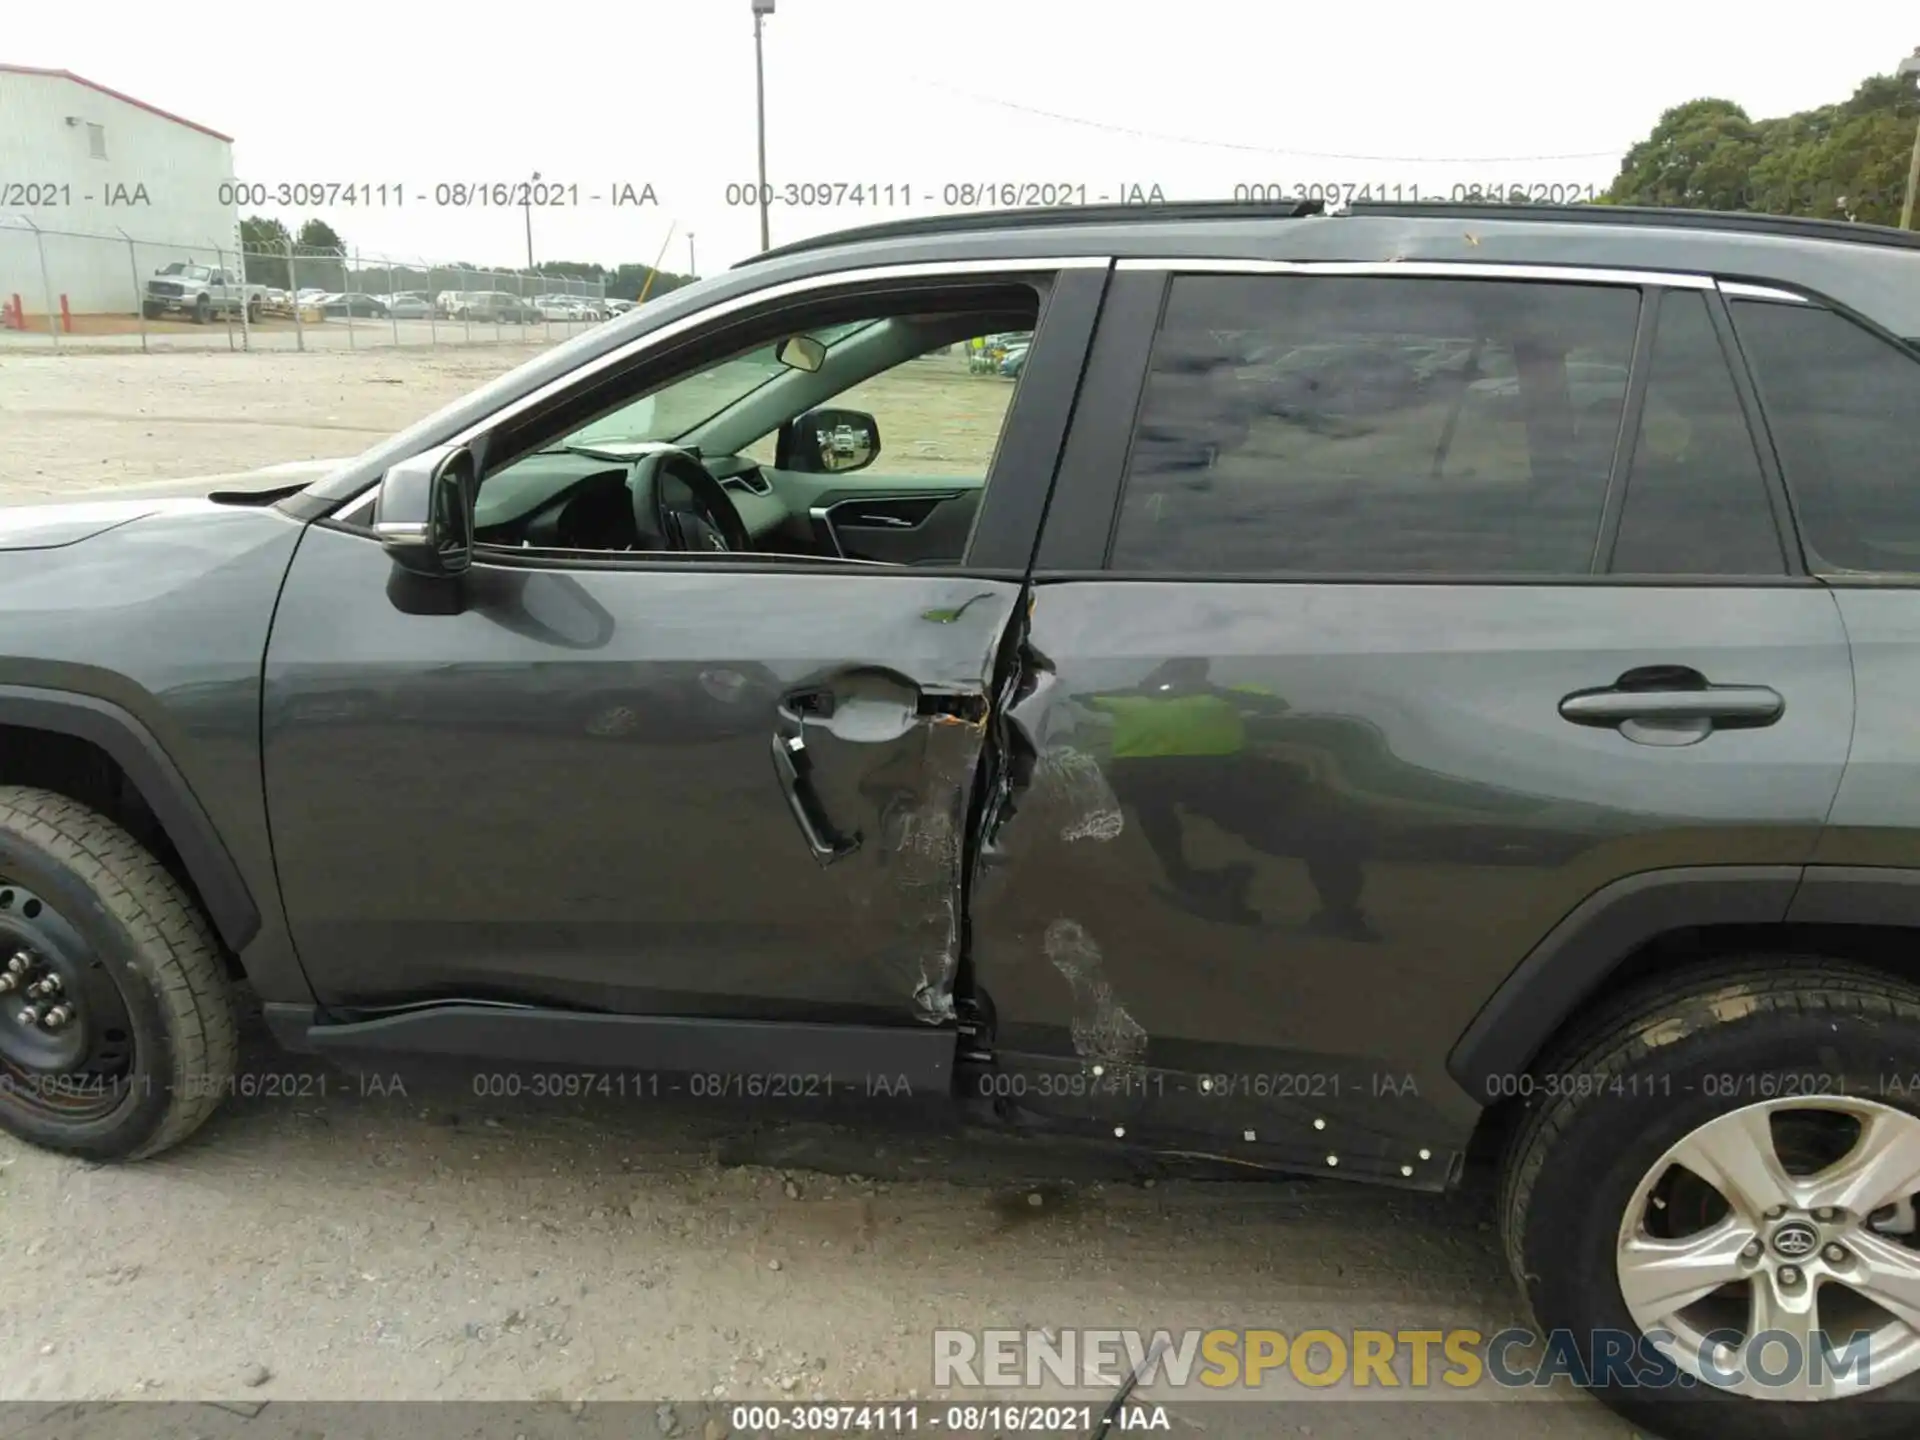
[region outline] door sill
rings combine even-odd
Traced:
[[[948,1029],[606,1014],[450,1001],[368,1019],[336,1022],[273,1025],[276,1034],[295,1049],[325,1055],[435,1056],[599,1069],[762,1076],[771,1081],[862,1087],[873,1093],[946,1094],[951,1087],[958,1034]]]

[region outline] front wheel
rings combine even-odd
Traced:
[[[202,295],[196,298],[192,314],[194,323],[203,325],[209,322],[211,315],[211,305],[209,297]]]
[[[0,787],[0,1129],[47,1149],[102,1160],[138,1159],[158,1153],[186,1138],[210,1115],[234,1078],[238,1034],[224,964],[205,920],[180,885],[148,851],[115,822],[60,794],[21,787]]]
[[[1630,994],[1527,1077],[1525,1108],[1509,1149],[1501,1210],[1509,1260],[1549,1348],[1577,1358],[1572,1372],[1602,1400],[1656,1433],[1682,1440],[1753,1436],[1779,1440],[1886,1440],[1920,1433],[1920,990],[1877,973],[1810,957],[1768,957],[1724,964]]]

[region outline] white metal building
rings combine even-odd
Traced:
[[[176,259],[233,265],[238,241],[236,206],[222,201],[222,186],[233,179],[232,138],[67,71],[0,64],[0,302],[19,294],[29,314],[57,311],[62,294],[73,314],[134,312],[145,277]]]

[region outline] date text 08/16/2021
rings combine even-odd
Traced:
[[[215,198],[221,205],[382,209],[421,206],[436,208],[660,208],[663,199],[653,182],[638,179],[572,180],[443,180],[427,184],[390,180],[307,180],[268,182],[236,180],[220,181]],[[922,208],[937,210],[1006,209],[1178,203],[1160,182],[1123,180],[1099,183],[1076,180],[1042,181],[977,179],[943,182],[813,180],[762,185],[751,181],[726,183],[720,197],[726,206],[813,209],[892,210]],[[1334,206],[1365,202],[1414,203],[1420,202],[1585,204],[1600,199],[1599,187],[1570,181],[1435,185],[1415,182],[1363,181],[1248,181],[1235,183],[1228,194],[1192,198],[1255,205],[1319,201]],[[22,210],[62,209],[81,202],[123,207],[152,205],[148,186],[115,183],[77,192],[67,180],[0,180],[0,208]]]
[[[940,209],[1070,207],[1107,204],[1146,205],[1177,203],[1160,182],[1127,180],[1099,182],[1066,179],[1050,181],[977,179],[941,182],[820,180],[760,184],[748,180],[725,184],[722,198],[729,207],[759,206],[805,209],[866,208],[885,210],[921,207]],[[1190,198],[1260,205],[1318,200],[1334,206],[1359,202],[1590,203],[1600,198],[1599,186],[1568,181],[1435,185],[1416,182],[1359,180],[1302,182],[1264,181],[1234,183],[1229,194]]]
[[[400,208],[410,203],[441,208],[566,208],[588,205],[658,208],[662,199],[653,183],[640,179],[609,179],[578,181],[460,179],[429,184],[387,180],[310,180],[274,182],[221,181],[216,196],[219,204],[254,208],[262,206]]]

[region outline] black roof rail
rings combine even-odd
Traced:
[[[1776,235],[1920,249],[1920,233],[1871,223],[1742,212],[1600,204],[1533,204],[1513,202],[1425,202],[1364,201],[1352,203],[1349,212],[1357,216],[1383,216],[1413,218],[1451,218],[1478,221],[1564,221],[1569,223],[1715,230]]]
[[[1272,203],[1210,201],[1030,207],[1016,209],[948,212],[845,229],[776,247],[736,263],[732,268],[741,268],[764,260],[867,241],[1063,226],[1172,222],[1290,219],[1322,214],[1326,203],[1318,198]]]

